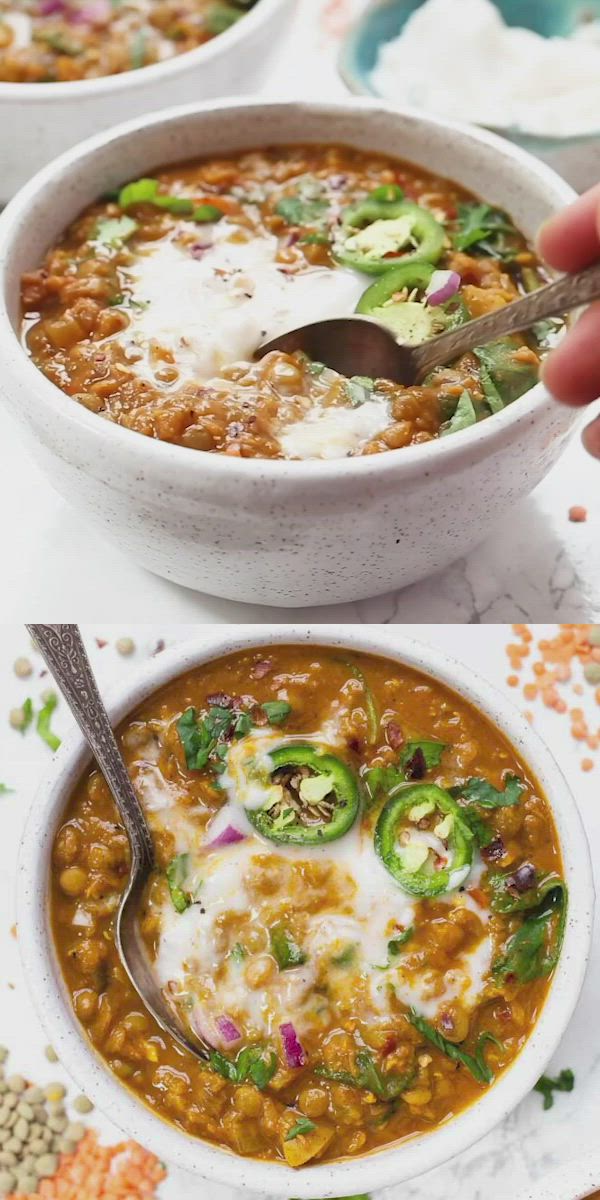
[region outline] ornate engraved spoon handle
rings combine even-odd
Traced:
[[[152,841],[143,811],[128,774],[126,766],[118,746],[91,667],[78,626],[74,624],[31,624],[27,627],[54,677],[93,753],[113,795],[130,840],[132,855],[132,869],[134,873],[142,866],[151,868],[154,861]]]

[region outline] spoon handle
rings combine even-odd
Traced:
[[[420,379],[436,366],[443,365],[467,351],[508,334],[524,331],[543,318],[562,316],[566,312],[600,298],[600,262],[576,274],[566,275],[512,303],[469,322],[455,330],[440,335],[413,351],[413,359]]]
[[[51,671],[94,755],[112,793],[130,841],[133,873],[140,866],[150,868],[154,861],[154,853],[150,834],[143,811],[130,779],[106,712],[78,626],[74,624],[28,624],[27,628]]]

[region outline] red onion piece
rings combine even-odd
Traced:
[[[454,296],[460,287],[462,282],[461,277],[456,271],[434,271],[425,293],[427,299],[427,303],[431,306],[437,306],[443,304]]]
[[[90,0],[79,8],[75,8],[69,11],[68,18],[72,24],[77,24],[93,25],[96,24],[106,24],[110,20],[111,14],[111,9],[110,0]]]
[[[206,844],[206,849],[213,849],[235,844],[246,839],[247,835],[231,825],[227,825],[213,840],[209,840]]]
[[[304,1066],[306,1062],[306,1054],[300,1042],[292,1022],[287,1022],[279,1026],[284,1051],[287,1064],[290,1068],[299,1068]]]
[[[40,0],[38,8],[38,14],[41,16],[46,16],[53,15],[64,12],[65,8],[64,0]]]
[[[215,1018],[215,1025],[224,1042],[231,1043],[240,1040],[241,1034],[234,1022],[226,1014]]]

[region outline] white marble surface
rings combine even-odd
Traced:
[[[396,1200],[481,1200],[511,1200],[553,1168],[597,1150],[600,1113],[600,1044],[598,1040],[598,996],[600,992],[600,932],[596,930],[591,966],[576,1013],[551,1066],[553,1072],[569,1066],[576,1072],[576,1087],[571,1095],[559,1095],[552,1111],[543,1112],[540,1096],[532,1093],[499,1128],[454,1162],[387,1193]],[[13,915],[14,868],[21,829],[34,792],[48,765],[49,751],[32,730],[24,737],[10,730],[3,715],[0,720],[0,779],[16,791],[0,799],[3,851],[0,862],[0,1043],[16,1047],[10,1067],[41,1082],[65,1075],[60,1067],[48,1065],[43,1055],[45,1039],[22,981],[16,942],[10,933]],[[163,637],[168,644],[187,637],[201,640],[207,631],[198,625],[89,624],[82,628],[103,688],[134,670]],[[511,637],[508,626],[490,625],[486,629],[426,624],[405,626],[402,631],[453,654],[505,690],[507,669],[504,647]],[[571,739],[567,720],[536,706],[534,724],[551,745],[575,792],[592,846],[600,840],[600,808],[598,804],[599,755],[595,771],[586,775],[580,770],[581,748]],[[10,671],[15,655],[29,653],[27,636],[22,626],[0,624],[0,713],[31,695],[35,698],[48,680],[19,682]],[[161,1200],[196,1200],[200,1193],[210,1200],[234,1200],[235,1193],[173,1171],[160,1189]],[[131,634],[138,645],[134,658],[123,660],[113,649],[116,637]],[[95,1114],[93,1120],[106,1140],[117,1140],[117,1130]],[[58,732],[65,733],[70,721],[62,703],[53,721]],[[598,714],[590,690],[582,702],[597,726]],[[109,640],[103,650],[95,646],[96,636]],[[597,880],[600,884],[600,865],[596,861]],[[151,1147],[160,1157],[160,1145]],[[389,630],[391,646],[395,630]]]
[[[576,434],[568,452],[533,495],[499,517],[496,531],[466,558],[430,579],[401,592],[369,601],[312,610],[311,618],[322,621],[402,621],[414,618],[476,623],[512,619],[593,619],[600,615],[600,464],[588,458]],[[2,527],[3,561],[0,615],[4,620],[18,619],[25,611],[31,619],[152,619],[267,622],[293,620],[298,612],[243,605],[188,591],[153,576],[126,559],[112,544],[99,538],[48,484],[23,444],[21,430],[0,410],[0,508]],[[265,81],[265,93],[285,98],[304,95],[332,98],[345,94],[335,69],[336,40],[353,11],[359,10],[365,0],[300,0],[297,15],[277,68]],[[588,509],[588,522],[576,526],[568,521],[569,506],[582,505]],[[313,67],[307,81],[303,48],[311,51]]]

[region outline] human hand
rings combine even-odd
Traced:
[[[574,406],[581,406],[591,402],[600,396],[600,301],[590,306],[559,346],[548,356],[542,367],[542,378],[549,391],[562,402]],[[537,239],[538,254],[552,267],[560,271],[571,273],[581,270],[600,259],[600,183],[543,225]],[[600,418],[596,418],[584,431],[583,440],[586,449],[594,456],[600,458]]]

